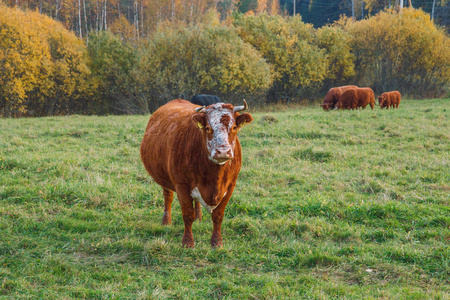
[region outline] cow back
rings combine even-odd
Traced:
[[[366,87],[364,88],[359,88],[357,89],[358,97],[358,102],[357,107],[363,107],[371,103],[374,104],[375,104],[375,98],[373,90],[370,88]]]
[[[190,102],[197,105],[204,106],[209,106],[209,105],[221,102],[220,98],[218,96],[205,94],[197,94],[192,97]]]
[[[337,103],[340,99],[343,93],[347,90],[357,88],[357,86],[351,85],[346,85],[348,86],[335,87],[330,89],[327,93],[324,99],[322,106],[325,110],[327,110],[331,108],[334,108]]]

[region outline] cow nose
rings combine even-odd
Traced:
[[[214,157],[214,159],[221,162],[224,162],[228,160],[231,160],[233,157],[232,149],[227,147],[220,147],[222,148],[217,148]]]

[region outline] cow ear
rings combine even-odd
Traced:
[[[202,113],[198,113],[200,114],[196,114],[192,116],[193,121],[197,127],[201,129],[205,127],[206,125],[206,115]]]
[[[236,124],[239,128],[244,126],[244,125],[252,122],[253,121],[253,117],[248,113],[244,113],[236,117]]]

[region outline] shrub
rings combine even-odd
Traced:
[[[236,102],[253,95],[257,96],[264,93],[270,85],[271,81],[269,66],[255,49],[241,40],[232,28],[218,25],[205,26],[200,25],[186,27],[180,26],[168,26],[158,31],[141,49],[140,74],[142,89],[148,94],[150,101],[149,106],[151,110],[172,99],[178,98],[189,99],[192,95],[202,93],[216,94],[222,97],[225,101]]]
[[[137,64],[137,54],[135,49],[128,43],[123,41],[117,36],[108,31],[104,32],[94,33],[89,36],[88,52],[91,60],[91,69],[94,76],[99,83],[99,93],[102,100],[103,108],[103,112],[118,114],[131,114],[144,113],[148,112],[145,98],[138,90],[134,70]]]
[[[95,84],[90,80],[90,72],[87,65],[86,50],[83,42],[57,22],[36,12],[22,12],[17,9],[8,8],[0,5],[0,114],[6,116],[31,115],[36,116],[58,114],[64,114],[76,111],[88,112],[92,110],[92,103],[86,99],[92,99]]]
[[[325,50],[320,49],[314,43],[314,30],[311,25],[303,23],[300,17],[296,17],[284,18],[280,16],[270,16],[266,14],[254,15],[245,16],[241,14],[235,14],[233,22],[237,29],[239,36],[246,42],[254,46],[273,67],[273,72],[274,82],[269,95],[268,101],[279,101],[283,99],[288,101],[292,98],[297,98],[304,97],[320,85],[325,78],[328,63]]]
[[[335,26],[324,26],[316,31],[315,44],[321,49],[325,49],[328,59],[327,70],[322,90],[328,91],[332,87],[350,84],[349,81],[354,77],[355,73],[354,55],[351,53],[351,49],[349,43],[352,36],[340,28]]]

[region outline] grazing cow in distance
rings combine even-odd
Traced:
[[[357,86],[351,85],[346,85],[348,86],[335,87],[330,89],[327,93],[322,104],[321,105],[325,111],[336,108],[336,103],[340,100],[340,96],[341,98],[343,92],[349,89],[358,88]]]
[[[393,108],[398,108],[401,100],[401,95],[399,91],[392,91],[390,92],[386,92],[378,96],[379,104],[382,110],[385,106],[387,110],[390,106]]]
[[[205,94],[197,94],[192,97],[190,101],[191,103],[202,106],[209,106],[209,105],[221,102],[220,98],[218,96]]]
[[[204,107],[200,107],[185,100],[177,99],[169,102],[156,110],[150,118],[140,148],[141,158],[146,169],[155,182],[162,186],[165,204],[162,224],[167,225],[171,223],[171,207],[175,191],[180,204],[185,227],[181,245],[188,248],[194,246],[194,240],[192,230],[192,225],[195,219],[201,220],[201,204],[212,214],[213,230],[211,240],[211,247],[222,247],[221,227],[225,208],[233,193],[242,162],[241,146],[237,134],[244,125],[252,122],[254,118],[248,113],[239,114],[247,109],[247,104],[244,99],[244,105],[234,107],[230,104],[218,103]]]
[[[367,88],[359,88],[346,90],[342,95],[340,99],[336,105],[338,109],[355,109],[360,107],[364,109],[369,104],[373,110],[375,103],[375,99],[373,89],[365,87]]]

